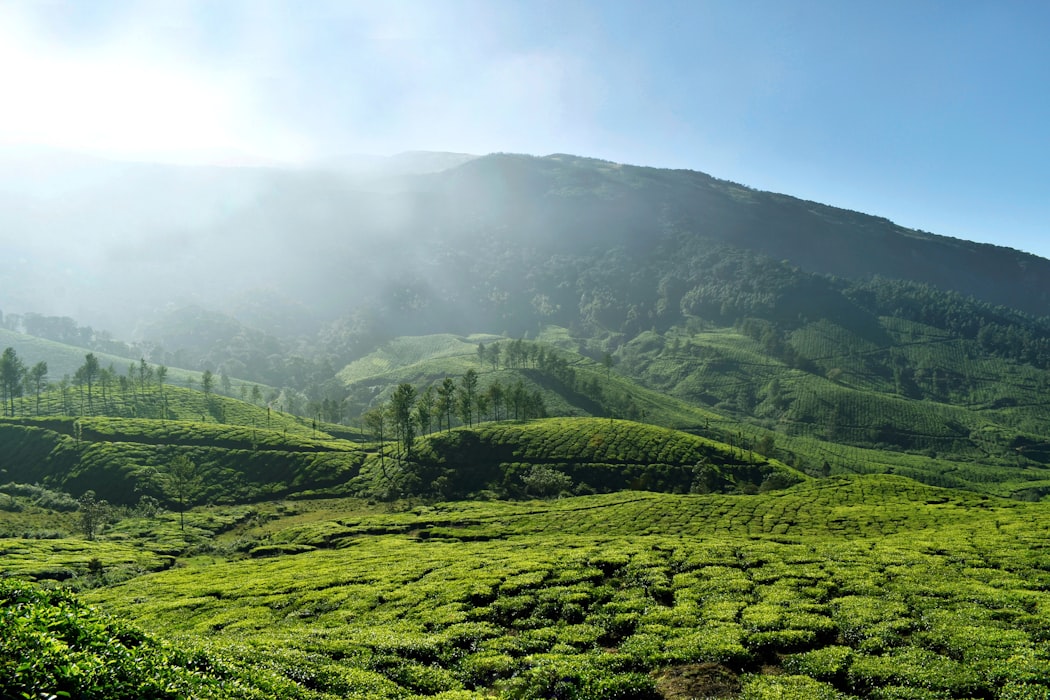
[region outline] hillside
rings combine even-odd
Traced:
[[[1036,500],[1050,489],[1046,436],[1049,432],[1044,386],[1050,386],[1048,370],[985,350],[977,339],[959,338],[943,328],[889,316],[862,315],[859,310],[850,323],[820,319],[785,332],[767,320],[750,317],[735,327],[696,322],[662,332],[646,331],[600,360],[591,359],[590,339],[572,336],[567,330],[549,326],[532,342],[487,336],[459,337],[448,335],[397,338],[348,366],[337,375],[345,384],[351,414],[388,401],[396,386],[406,382],[421,391],[471,370],[477,372],[480,394],[497,384],[505,388],[519,382],[540,394],[549,414],[563,416],[624,417],[687,431],[764,454],[813,475],[891,472],[932,484]],[[487,358],[479,359],[478,344],[482,345]]]
[[[55,543],[78,543],[85,555],[66,574],[83,589],[79,598],[138,628],[151,669],[176,643],[198,663],[191,679],[204,697],[216,675],[247,695],[257,689],[288,698],[563,697],[575,700],[802,697],[1039,698],[1048,692],[1046,568],[1042,546],[1050,521],[1046,506],[964,494],[885,475],[814,481],[757,495],[688,495],[624,492],[547,501],[442,503],[402,510],[347,499],[194,509],[183,533],[173,513],[117,519],[95,540],[0,540],[22,573],[45,568]],[[162,570],[129,572],[119,545],[147,552],[176,544],[177,565]],[[71,607],[68,597],[48,599],[32,593],[34,617],[14,618],[20,626],[52,618]],[[28,667],[19,678],[44,689],[44,667]],[[100,630],[92,612],[80,607],[79,625]],[[5,634],[1,664],[18,650]]]
[[[801,473],[749,451],[676,431],[628,421],[585,418],[493,422],[431,434],[418,441],[410,454],[398,455],[395,449],[387,449],[382,457],[372,456],[362,468],[357,487],[378,494],[391,487],[403,494],[420,495],[450,500],[484,493],[501,497],[554,496],[563,493],[585,493],[633,490],[672,492],[748,492],[784,488],[805,478]],[[391,461],[389,471],[380,460]]]
[[[169,503],[171,496],[162,486],[164,472],[178,455],[186,455],[198,469],[192,496],[194,501],[237,502],[287,495],[340,484],[354,474],[364,460],[364,451],[355,443],[324,432],[329,427],[235,399],[172,386],[151,386],[96,401],[95,408],[101,415],[70,416],[62,413],[63,397],[54,392],[41,397],[41,404],[58,415],[31,416],[37,402],[26,398],[25,418],[0,418],[0,462],[5,480],[28,483],[42,482],[77,494],[93,489],[97,496],[116,503],[133,504],[144,494]],[[330,426],[340,435],[356,436],[344,427]]]
[[[165,338],[157,309],[194,305],[226,313],[271,336],[302,335],[333,319],[371,319],[385,336],[484,331],[517,335],[545,321],[567,326],[577,319],[614,314],[620,325],[631,307],[645,319],[661,296],[660,280],[644,270],[695,257],[695,248],[746,250],[772,260],[787,260],[804,271],[857,280],[879,277],[914,281],[1043,317],[1047,312],[1049,262],[1020,252],[902,228],[885,219],[753,189],[697,172],[637,167],[567,155],[533,156],[492,154],[431,173],[369,179],[336,172],[145,167],[125,164],[66,207],[48,211],[27,194],[10,193],[10,235],[38,241],[15,249],[24,264],[0,266],[4,287],[12,292],[4,311],[55,313],[53,307],[129,336],[134,327],[153,325],[153,335]],[[40,282],[58,276],[64,266],[76,271],[84,259],[93,261],[92,273],[68,275],[59,295]],[[83,244],[56,245],[51,234],[75,227],[102,249]],[[136,201],[137,227],[113,218],[128,201]],[[194,261],[175,276],[165,266],[172,253]],[[172,221],[183,222],[181,245],[173,249],[166,232]],[[609,277],[610,267],[626,262],[632,268],[627,276]],[[114,263],[127,249],[136,252],[130,265]],[[114,280],[113,285],[94,285],[96,279]]]

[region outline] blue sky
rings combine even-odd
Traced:
[[[693,169],[746,184],[883,216],[909,227],[1019,248],[1050,257],[1050,41],[1050,2],[749,2],[745,0],[676,2],[527,2],[186,0],[96,2],[0,0],[0,142],[42,144],[128,158],[183,162],[312,162],[356,153],[387,154],[416,149],[472,152],[572,153],[636,164]]]

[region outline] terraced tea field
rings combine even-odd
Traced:
[[[873,476],[817,481],[762,495],[677,495],[630,492],[529,503],[483,502],[439,504],[393,513],[352,500],[260,505],[256,517],[202,542],[172,568],[83,593],[85,599],[183,647],[202,648],[235,667],[262,669],[289,684],[281,692],[289,697],[752,698],[1046,698],[1050,688],[1050,508],[928,487],[900,477]]]

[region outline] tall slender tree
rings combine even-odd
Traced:
[[[21,397],[24,371],[24,365],[13,348],[8,346],[0,356],[0,388],[2,388],[6,415],[14,416],[15,412],[14,398]]]
[[[451,431],[451,418],[456,405],[456,389],[455,382],[449,377],[445,377],[438,389],[437,408],[439,416],[444,416],[446,421],[446,430]]]
[[[168,373],[168,368],[164,365],[160,365],[156,368],[155,375],[156,379],[161,401],[161,411],[162,418],[167,418],[167,407],[166,396],[164,390],[164,386]]]
[[[29,372],[29,380],[35,392],[36,415],[41,415],[41,395],[47,384],[48,367],[46,361],[40,361],[35,364]]]
[[[504,388],[498,380],[492,383],[485,392],[493,411],[493,419],[498,422],[501,418],[501,411],[505,395]]]
[[[93,412],[93,387],[95,380],[99,377],[100,367],[98,359],[93,353],[88,353],[85,357],[85,362],[81,369],[81,375],[87,386],[88,410]]]
[[[146,389],[147,385],[151,383],[153,375],[153,368],[148,364],[144,358],[141,358],[138,367],[138,376],[140,389],[140,393],[144,399],[145,397]]]
[[[172,461],[167,470],[167,482],[171,494],[178,499],[180,506],[180,528],[184,531],[185,527],[184,516],[187,504],[192,498],[199,484],[200,478],[198,467],[186,454],[179,454]]]
[[[430,433],[432,428],[432,419],[434,411],[436,399],[434,388],[428,385],[419,395],[416,403],[415,416],[417,425],[421,434],[425,435]]]
[[[523,415],[525,403],[527,398],[527,391],[523,381],[519,379],[515,384],[511,385],[507,393],[507,398],[509,405],[513,410],[514,418],[516,420],[520,419]]]
[[[369,410],[363,414],[362,421],[366,429],[379,444],[380,468],[385,480],[390,483],[391,479],[386,469],[384,444],[385,444],[387,420],[387,411],[385,406],[380,406]]]
[[[399,459],[410,456],[415,436],[415,422],[413,416],[417,393],[414,387],[407,383],[401,383],[396,388],[391,398],[390,405],[390,413],[398,445],[398,455]]]
[[[461,379],[458,391],[457,401],[461,419],[469,426],[472,426],[476,403],[478,380],[478,374],[472,367],[466,371]]]

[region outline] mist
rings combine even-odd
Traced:
[[[0,154],[1,189],[4,205],[0,210],[0,240],[9,253],[0,264],[4,290],[3,311],[68,315],[127,337],[161,313],[179,305],[194,304],[226,312],[249,305],[252,296],[310,306],[321,321],[352,310],[354,301],[373,298],[386,280],[414,274],[417,264],[408,245],[396,256],[390,248],[394,239],[426,234],[426,222],[419,220],[419,174],[470,160],[466,154],[406,153],[390,158],[351,158],[316,169],[161,165],[121,162],[44,150],[34,159],[30,177],[17,178],[30,154],[23,148],[18,154]]]

